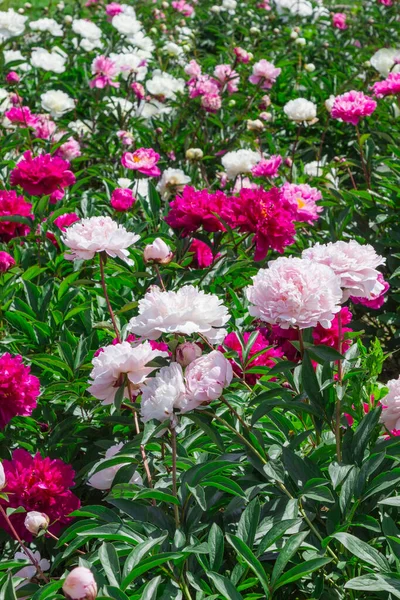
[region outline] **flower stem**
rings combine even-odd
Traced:
[[[341,419],[341,394],[342,390],[340,390],[340,395],[337,395],[335,410],[335,432],[336,446],[337,458],[339,464],[341,461],[341,427],[340,423]],[[342,351],[342,324],[341,311],[338,314],[338,351],[341,355]],[[343,377],[342,362],[339,358],[338,365],[338,384],[341,389],[343,382]]]
[[[156,264],[155,263],[154,267],[157,274],[158,278],[160,282],[160,286],[161,286],[163,292],[167,291],[166,290],[166,288],[160,272],[159,266]]]
[[[177,497],[177,451],[176,430],[174,426],[171,426],[170,430],[171,434],[172,458],[172,478],[173,494],[176,499]],[[180,526],[179,507],[174,503],[174,507],[175,523],[177,528]]]
[[[100,267],[101,283],[104,295],[108,309],[114,329],[118,343],[121,341],[119,330],[116,321],[114,313],[110,302],[108,294],[105,280],[104,265],[104,260],[101,254],[99,255],[100,261]]]
[[[144,445],[140,443],[140,449],[142,457],[143,463],[144,468],[147,476],[149,488],[153,488],[152,478],[149,466],[145,449]],[[135,403],[135,398],[131,387],[131,383],[126,376],[126,382],[129,394],[129,397],[132,403]],[[140,428],[138,416],[137,412],[135,410],[134,414],[134,419],[135,427],[137,435],[140,435]],[[153,498],[152,503],[154,506],[156,503],[154,499]]]
[[[367,164],[365,159],[363,150],[362,148],[361,137],[358,125],[356,125],[357,140],[358,142],[359,148],[362,167],[364,174],[365,179],[368,189],[371,189],[371,182]]]

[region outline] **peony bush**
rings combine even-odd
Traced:
[[[0,20],[0,595],[1,599],[135,600],[400,599],[399,457],[400,451],[400,249],[399,200],[400,34],[398,0],[356,0],[342,4],[329,0],[131,0],[126,2],[66,1],[57,3],[1,3]]]

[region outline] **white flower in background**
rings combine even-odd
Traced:
[[[12,37],[20,35],[24,32],[25,24],[27,17],[21,15],[16,12],[11,8],[6,12],[0,10],[0,43]]]
[[[46,71],[54,72],[60,74],[65,72],[65,68],[66,56],[60,55],[60,49],[54,49],[50,52],[43,48],[37,48],[32,51],[31,58],[31,65],[37,68],[40,68]]]
[[[340,279],[343,290],[343,301],[345,301],[351,296],[370,299],[379,296],[385,288],[379,278],[380,272],[375,268],[385,263],[385,259],[377,254],[374,248],[370,244],[361,245],[355,239],[348,242],[341,241],[325,244],[317,244],[303,251],[302,256],[304,258],[330,267]]]
[[[152,74],[152,78],[146,82],[146,87],[149,93],[157,97],[158,96],[167,99],[175,99],[177,93],[183,93],[185,89],[185,81],[182,79],[178,79],[167,73],[157,69]]]
[[[162,291],[156,287],[151,288],[139,302],[139,315],[131,319],[129,323],[129,330],[136,334],[151,340],[156,340],[164,333],[180,333],[186,335],[191,335],[195,333],[201,333],[210,341],[217,343],[223,338],[226,332],[222,327],[226,324],[230,317],[227,309],[216,295],[206,293],[191,285],[187,285],[176,291]]]
[[[4,60],[6,64],[16,61],[26,61],[22,54],[19,50],[4,50]],[[18,64],[12,66],[13,70],[29,71],[31,67],[27,62],[25,62]]]
[[[304,165],[304,173],[311,177],[324,177],[324,169],[326,162],[326,157],[323,157],[321,161],[312,161]],[[333,168],[330,168],[329,172],[325,174],[327,180],[326,187],[331,188],[338,188],[339,184],[339,180],[337,176],[337,170]]]
[[[50,518],[44,513],[36,511],[31,511],[26,514],[24,524],[27,530],[34,535],[38,534],[41,529],[47,529],[50,522]]]
[[[68,128],[81,137],[92,133],[93,131],[93,124],[88,121],[76,120],[77,121],[72,121],[68,124]]]
[[[117,179],[118,187],[120,188],[127,189],[131,187],[131,184],[132,186],[134,182],[131,180],[127,178],[119,178]]]
[[[88,479],[87,483],[93,488],[104,491],[111,489],[115,477],[118,471],[124,466],[131,463],[127,462],[122,462],[113,466],[105,468],[97,472]],[[123,446],[125,444],[121,443],[112,446],[105,452],[105,458],[100,460],[97,464],[96,467],[117,455]],[[130,484],[143,485],[143,480],[139,473],[135,471],[129,482]]]
[[[16,577],[20,577],[29,580],[33,578],[37,572],[36,565],[32,564],[22,568],[13,575]],[[39,551],[31,551],[32,556],[37,562],[42,572],[47,572],[50,568],[50,562],[46,559],[42,559]],[[23,551],[19,552],[16,552],[14,556],[14,560],[28,561],[30,560]]]
[[[150,59],[155,49],[154,43],[150,37],[145,35],[143,31],[140,31],[135,34],[126,40],[134,47],[132,49],[136,51],[138,55],[145,59]]]
[[[155,116],[159,116],[163,114],[167,114],[172,111],[172,107],[170,107],[155,99],[153,99],[149,102],[142,101],[139,106],[136,112],[136,115],[138,118],[149,119]]]
[[[0,462],[0,491],[5,487],[6,483],[6,478],[4,468],[2,464],[2,462]]]
[[[133,52],[128,52],[126,53],[110,53],[110,59],[115,63],[119,70],[123,78],[126,80],[133,74],[135,74],[135,81],[142,81],[145,79],[147,72],[147,67],[143,59],[137,53]]]
[[[316,120],[317,109],[316,105],[312,102],[306,99],[302,98],[297,98],[286,103],[283,109],[288,118],[293,121],[298,122],[310,122]]]
[[[133,183],[133,194],[135,197],[139,196],[145,199],[147,199],[149,195],[149,180],[147,179],[138,179],[131,183]]]
[[[72,26],[72,30],[77,34],[84,38],[91,40],[98,40],[101,38],[102,32],[100,28],[94,23],[90,21],[83,19],[74,19]]]
[[[73,99],[64,92],[60,90],[50,90],[41,95],[41,102],[42,108],[46,111],[50,113],[53,118],[57,118],[75,108],[75,103]]]
[[[235,0],[222,0],[221,10],[226,11],[231,15],[235,14],[237,5],[237,1]]]
[[[113,16],[111,23],[119,33],[127,37],[131,37],[133,36],[142,29],[142,23],[135,18],[134,16],[121,13]]]
[[[251,169],[260,161],[262,157],[260,153],[247,149],[240,149],[240,150],[229,152],[222,157],[221,162],[229,179],[233,179],[239,175],[251,172]]]
[[[386,386],[389,390],[387,395],[381,399],[382,411],[380,421],[389,431],[400,430],[400,377],[397,379],[393,379],[387,382]]]
[[[173,193],[177,193],[182,190],[184,186],[190,182],[191,178],[184,173],[182,169],[167,168],[163,173],[160,180],[157,185],[156,189],[160,192],[161,197],[165,200]]]
[[[121,4],[120,6],[122,10],[123,14],[135,17],[136,15],[135,11],[133,7],[126,4]]]
[[[140,385],[144,383],[147,378],[157,367],[146,366],[157,357],[167,357],[169,353],[158,350],[153,350],[148,340],[133,347],[128,341],[117,344],[104,347],[98,356],[94,357],[92,362],[93,368],[90,374],[92,381],[88,391],[96,398],[102,401],[103,405],[113,404],[119,386],[124,384],[124,378],[126,375],[131,385],[132,391],[136,391]],[[125,389],[126,397],[129,397],[129,390]]]
[[[151,244],[146,245],[144,252],[144,258],[145,262],[153,262],[161,264],[168,264],[172,259],[173,253],[168,245],[160,238],[156,238]]]
[[[396,59],[400,60],[400,49],[388,48],[382,48],[373,55],[370,60],[371,65],[384,77],[388,76],[390,72],[400,72],[400,64],[395,62],[395,58]]]
[[[66,229],[62,236],[63,243],[69,248],[70,252],[63,256],[68,260],[88,260],[93,258],[96,253],[101,252],[105,252],[113,258],[118,257],[129,265],[133,264],[133,261],[128,258],[129,254],[127,249],[140,239],[139,235],[129,232],[121,225],[115,222],[111,217],[96,216],[90,218],[82,219]]]
[[[134,107],[133,103],[126,99],[114,96],[111,96],[109,101],[106,103],[106,107],[118,118],[120,111],[124,115],[132,111]]]
[[[278,9],[278,12],[282,13],[282,9],[287,9],[294,15],[305,17],[313,15],[313,7],[311,3],[307,0],[275,0],[275,3]]]
[[[331,94],[327,100],[325,100],[325,104],[324,102],[326,108],[329,113],[331,112],[333,105],[335,101],[335,96]]]
[[[47,32],[56,37],[59,37],[63,35],[63,29],[59,23],[55,19],[49,18],[42,18],[35,21],[31,21],[28,26],[34,31]]]
[[[201,356],[189,364],[185,371],[186,391],[185,399],[186,403],[181,412],[185,412],[195,409],[203,403],[208,403],[219,398],[222,395],[224,388],[230,385],[233,376],[232,367],[230,363],[220,351],[212,351],[211,353]]]
[[[101,49],[103,48],[103,44],[100,38],[96,39],[82,38],[79,44],[79,47],[84,49],[86,52],[90,52],[94,50],[95,49]]]
[[[169,366],[161,368],[155,377],[148,379],[146,383],[142,388],[141,411],[141,420],[144,422],[154,419],[162,422],[173,417],[174,408],[180,408],[184,401],[185,389],[182,368],[178,363],[173,362]]]
[[[2,88],[0,88],[0,114],[3,113],[12,107],[12,102],[11,102],[9,93],[6,89]]]
[[[184,54],[183,48],[174,42],[170,41],[164,45],[163,50],[165,53],[172,57],[179,58],[181,58]]]

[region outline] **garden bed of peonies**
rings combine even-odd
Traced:
[[[139,600],[400,599],[400,495],[400,355],[400,209],[400,0],[356,0],[349,4],[317,0],[132,0],[125,4],[92,0],[62,3],[0,5],[0,482],[0,599]]]

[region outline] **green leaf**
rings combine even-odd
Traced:
[[[17,600],[17,597],[14,589],[12,576],[9,574],[5,585],[2,589],[1,592],[2,600]]]
[[[251,501],[243,512],[239,521],[237,532],[237,536],[243,541],[251,548],[252,548],[254,541],[255,536],[257,529],[261,511],[259,502],[257,497]]]
[[[301,372],[302,382],[303,388],[309,399],[311,404],[316,408],[322,410],[324,409],[324,405],[323,396],[320,390],[320,385],[316,376],[315,371],[308,353],[306,350],[303,355]]]
[[[131,582],[132,581],[131,574],[133,570],[140,562],[152,549],[158,545],[161,545],[168,535],[166,534],[162,536],[154,539],[150,539],[143,542],[137,545],[135,549],[129,554],[125,561],[123,572],[123,580],[121,585],[122,589],[126,589]]]
[[[282,537],[287,530],[301,523],[301,519],[287,519],[278,523],[272,527],[262,539],[260,543],[258,548],[257,555],[259,556],[265,552],[269,548],[278,540]]]
[[[301,563],[290,569],[281,576],[276,583],[273,590],[279,589],[278,588],[293,582],[321,568],[332,561],[332,559],[326,558],[316,558]]]
[[[397,573],[379,574],[373,573],[354,578],[344,584],[345,589],[359,590],[364,591],[368,596],[371,591],[381,591],[391,593],[395,598],[400,598],[400,578]]]
[[[205,494],[204,490],[201,486],[197,486],[193,487],[189,485],[187,485],[191,493],[202,511],[206,511],[207,510],[207,506]]]
[[[246,498],[246,494],[245,494],[240,486],[233,480],[228,478],[221,475],[206,480],[201,483],[202,486],[207,487],[213,487],[242,498]]]
[[[100,561],[102,565],[110,585],[118,587],[120,583],[121,578],[120,571],[120,567],[118,555],[113,545],[108,543],[104,542],[99,549],[99,555]]]
[[[362,420],[354,433],[352,444],[352,453],[355,463],[361,466],[364,455],[364,453],[371,438],[371,435],[378,423],[381,412],[381,408],[377,408],[370,411]]]
[[[148,571],[157,567],[165,563],[170,561],[174,561],[180,559],[185,556],[183,553],[171,552],[166,552],[160,554],[143,559],[129,574],[129,583],[133,582],[134,580],[142,575]],[[123,581],[123,586],[127,585],[126,582],[128,578]]]
[[[224,538],[223,533],[219,526],[215,523],[212,524],[208,537],[209,555],[210,568],[214,571],[219,571],[221,567],[223,562],[224,552]]]
[[[206,573],[209,579],[211,580],[218,591],[226,600],[243,600],[242,596],[237,590],[230,580],[226,577],[219,574],[211,571]]]
[[[289,538],[285,545],[280,552],[274,566],[271,577],[271,583],[274,587],[283,572],[284,569],[287,564],[296,553],[299,548],[310,532],[307,530],[294,535]]]
[[[228,541],[233,547],[237,553],[248,566],[255,574],[258,578],[263,588],[267,598],[269,598],[270,594],[268,580],[266,574],[262,565],[253,553],[251,549],[239,538],[233,535],[227,534],[226,537]]]
[[[140,598],[140,600],[156,600],[157,594],[157,590],[162,580],[161,576],[157,576],[148,582],[144,589],[142,594]]]
[[[339,533],[333,534],[333,537],[343,544],[344,547],[358,558],[375,567],[382,571],[390,572],[390,567],[386,559],[379,551],[360,539],[348,533],[341,532]]]

